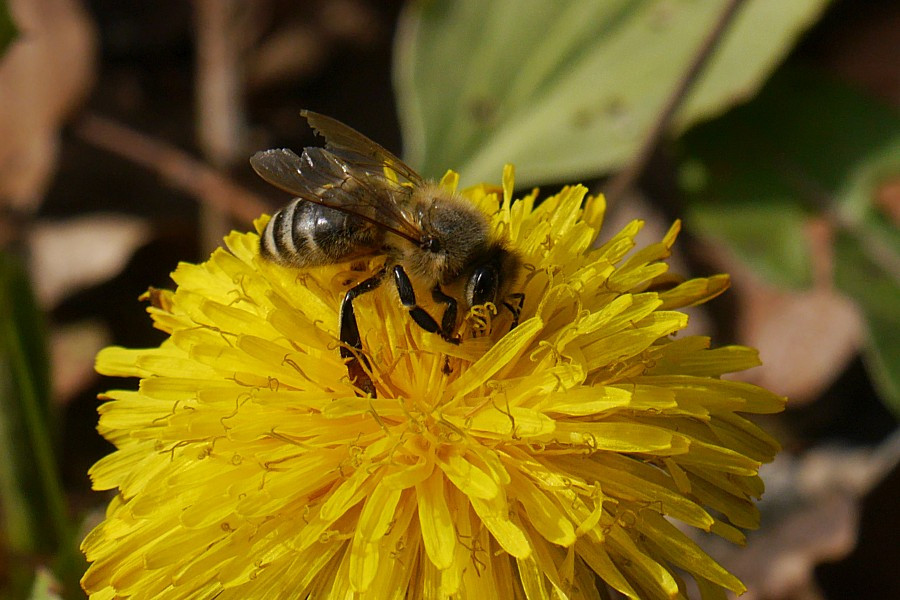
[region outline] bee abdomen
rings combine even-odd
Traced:
[[[308,254],[305,237],[295,235],[295,229],[294,222],[297,205],[301,200],[297,199],[275,213],[265,227],[260,240],[260,252],[264,259],[283,264],[292,264],[300,257]]]
[[[382,245],[381,233],[367,221],[355,215],[340,211],[302,199],[296,199],[272,217],[263,232],[260,242],[260,251],[263,258],[283,265],[302,268],[340,262],[376,252]]]

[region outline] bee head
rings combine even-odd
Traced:
[[[499,243],[494,243],[482,254],[482,260],[475,262],[475,266],[469,274],[464,287],[464,295],[466,303],[469,307],[480,305],[490,302],[494,304],[508,296],[510,286],[515,282],[520,266],[520,261],[517,256],[505,248]]]
[[[421,249],[427,252],[437,253],[442,251],[442,246],[439,239],[432,235],[426,235],[420,244]]]

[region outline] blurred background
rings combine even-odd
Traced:
[[[140,347],[161,343],[137,297],[150,286],[168,287],[177,261],[203,261],[229,229],[249,229],[253,218],[286,202],[287,197],[257,180],[247,161],[255,150],[319,144],[298,114],[303,107],[336,117],[401,155],[428,177],[457,169],[464,184],[499,181],[503,163],[515,163],[519,188],[551,194],[565,183],[583,182],[611,202],[605,236],[632,218],[646,219],[646,241],[656,240],[676,217],[685,221],[674,262],[681,273],[701,275],[724,271],[733,274],[732,291],[692,317],[692,331],[713,335],[716,344],[739,343],[759,348],[765,365],[740,376],[790,397],[787,410],[763,423],[785,445],[783,454],[763,471],[762,527],[742,550],[706,539],[700,543],[746,583],[753,599],[900,598],[900,472],[900,305],[900,5],[894,0],[721,0],[517,1],[259,0],[0,0],[0,585],[0,598],[83,598],[76,582],[85,567],[76,544],[101,517],[109,496],[91,492],[86,471],[112,448],[95,431],[98,392],[137,384],[94,374],[93,355],[106,344]]]

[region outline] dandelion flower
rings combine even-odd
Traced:
[[[110,390],[100,408],[99,431],[117,447],[90,470],[95,490],[117,490],[104,519],[82,543],[90,565],[81,585],[94,598],[598,598],[604,585],[632,598],[686,597],[685,574],[693,577],[704,599],[745,588],[682,531],[687,525],[740,544],[760,518],[754,503],[764,489],[757,468],[774,457],[779,445],[743,415],[781,411],[784,399],[755,386],[719,377],[758,365],[757,352],[737,345],[711,349],[709,338],[677,335],[688,323],[682,308],[707,301],[727,289],[726,275],[682,281],[669,274],[667,263],[679,223],[658,242],[633,251],[641,222],[634,222],[596,248],[605,202],[575,185],[537,204],[535,193],[512,203],[512,168],[505,170],[502,189],[482,185],[460,192],[489,216],[495,234],[519,254],[525,265],[515,289],[525,295],[519,325],[511,329],[511,314],[477,306],[464,320],[465,341],[455,346],[415,325],[387,285],[359,299],[355,306],[378,397],[362,397],[349,379],[338,343],[338,309],[343,292],[367,275],[344,264],[296,271],[260,259],[258,233],[232,233],[205,264],[180,264],[173,275],[176,290],[150,292],[153,324],[170,335],[157,349],[106,348],[96,359],[102,374],[141,378],[137,391]],[[440,185],[456,189],[457,177],[449,172]]]

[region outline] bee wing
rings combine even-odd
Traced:
[[[301,156],[288,149],[274,149],[258,152],[250,159],[252,167],[267,182],[300,198],[344,212],[356,215],[386,230],[390,231],[415,243],[420,243],[424,236],[423,232],[396,200],[396,196],[410,193],[411,189],[391,180],[382,173],[369,172],[347,158],[338,156],[321,148],[305,148]]]
[[[315,131],[326,139],[326,147],[335,154],[353,163],[356,168],[377,176],[386,176],[384,171],[386,167],[395,173],[401,181],[404,180],[416,186],[421,186],[425,181],[416,171],[383,147],[350,127],[333,118],[303,109],[301,114]]]

